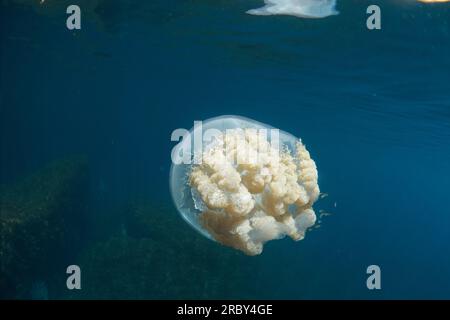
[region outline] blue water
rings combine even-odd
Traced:
[[[258,285],[258,293],[251,297],[300,299],[321,298],[363,299],[394,298],[450,298],[450,129],[450,4],[426,5],[406,0],[376,1],[382,9],[382,30],[369,31],[366,27],[366,8],[372,1],[338,1],[339,15],[322,19],[302,19],[285,16],[256,17],[245,14],[246,10],[257,7],[262,1],[114,1],[93,12],[83,14],[82,29],[76,32],[65,29],[65,10],[45,10],[12,1],[0,7],[0,183],[8,184],[38,169],[46,162],[76,153],[88,154],[94,206],[103,210],[118,207],[139,195],[171,204],[168,182],[171,148],[170,133],[177,128],[191,128],[194,121],[226,114],[236,114],[257,120],[300,136],[307,145],[318,166],[320,189],[330,195],[317,203],[316,208],[331,212],[320,228],[309,233],[304,241],[296,242],[286,239],[269,243],[257,261],[256,280],[244,286]],[[366,267],[373,264],[381,266],[382,289],[370,291],[366,286]],[[237,290],[232,297],[243,297]]]

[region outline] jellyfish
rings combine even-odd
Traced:
[[[212,240],[241,251],[248,255],[258,255],[262,253],[264,244],[269,241],[288,236],[294,240],[302,240],[307,230],[315,224],[316,216],[312,206],[320,196],[317,168],[302,140],[288,133],[251,119],[238,116],[220,116],[201,122],[196,122],[193,129],[186,131],[181,140],[172,150],[172,165],[170,173],[170,188],[173,201],[182,218],[199,233]]]
[[[340,13],[335,8],[336,4],[336,0],[265,0],[265,6],[257,9],[248,10],[247,13],[254,15],[290,15],[305,18],[323,18]]]

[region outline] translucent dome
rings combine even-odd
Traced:
[[[252,255],[261,253],[264,242],[288,235],[295,240],[302,239],[307,228],[313,225],[315,221],[314,212],[310,209],[312,205],[318,198],[317,173],[315,165],[299,138],[277,129],[276,139],[280,149],[289,154],[287,157],[297,161],[290,166],[299,166],[295,177],[296,185],[283,185],[285,196],[294,189],[292,200],[282,200],[267,207],[267,199],[275,199],[273,195],[268,196],[272,190],[277,190],[277,174],[265,174],[271,177],[263,191],[253,191],[251,186],[245,184],[244,170],[248,174],[248,169],[241,170],[235,165],[231,166],[227,164],[227,169],[217,169],[216,175],[223,175],[222,182],[239,172],[236,192],[223,189],[221,183],[213,183],[210,174],[210,169],[201,170],[202,165],[191,163],[172,163],[170,174],[170,184],[171,194],[176,207],[183,218],[187,223],[204,236],[240,250]],[[206,155],[213,148],[218,148],[213,139],[208,139],[208,133],[211,129],[224,134],[230,129],[255,130],[265,129],[269,132],[272,126],[247,118],[236,116],[220,116],[203,121],[201,126],[194,126],[173,149],[172,156],[182,157],[186,150],[190,150],[189,160],[195,159],[194,155]],[[224,196],[234,200],[233,206],[227,204],[221,205]],[[268,133],[267,138],[268,145],[274,144],[272,135]],[[243,209],[243,201],[250,201],[251,208]],[[296,204],[301,210],[295,213],[292,209]],[[289,156],[298,154],[301,159]],[[239,239],[231,238],[235,237],[236,233],[240,234]],[[258,174],[267,169],[262,167]],[[198,139],[202,139],[203,143],[198,143]],[[193,178],[193,169],[197,175]],[[284,175],[281,180],[286,181]],[[230,206],[236,210],[229,210]],[[273,207],[282,209],[269,209]]]

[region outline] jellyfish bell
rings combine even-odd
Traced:
[[[175,135],[183,139],[172,149],[172,164],[170,172],[170,187],[172,198],[178,211],[186,222],[197,231],[209,239],[214,240],[210,233],[203,228],[199,222],[198,216],[201,212],[203,203],[197,196],[195,189],[192,189],[189,184],[189,176],[194,163],[199,162],[198,157],[209,144],[214,142],[216,137],[223,132],[229,129],[243,128],[266,129],[276,129],[271,126],[265,124],[245,117],[233,115],[224,115],[205,120],[200,122],[194,121],[194,127],[189,131],[182,129],[178,129],[174,131],[181,130]],[[282,139],[288,142],[293,139],[288,139],[289,134],[283,133]],[[173,136],[172,140],[176,139]]]
[[[304,238],[306,230],[314,225],[316,218],[312,206],[319,196],[318,177],[315,163],[299,138],[266,124],[251,119],[238,116],[222,116],[195,123],[191,130],[177,135],[182,139],[172,150],[172,165],[170,173],[170,188],[174,204],[184,220],[199,233],[210,239],[242,251],[250,256],[262,253],[264,243],[270,240],[279,239],[287,235],[296,241]]]

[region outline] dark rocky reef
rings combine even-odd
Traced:
[[[251,292],[255,261],[239,252],[222,246],[201,236],[187,225],[172,206],[148,204],[132,206],[127,214],[121,232],[117,235],[86,250],[80,260],[83,273],[82,290],[70,293],[70,298],[97,299],[213,299],[236,297],[236,292],[248,291],[248,295],[241,297],[246,298],[253,296]]]
[[[0,298],[101,299],[193,299],[250,298],[255,297],[255,279],[258,260],[204,238],[186,224],[172,205],[161,200],[140,202],[116,213],[107,211],[103,220],[98,213],[88,217],[87,212],[95,213],[90,205],[89,173],[86,158],[72,158],[50,164],[42,170],[16,184],[0,190]],[[73,264],[79,265],[81,269],[81,290],[68,290],[66,286],[66,267]],[[93,236],[100,232],[102,236]]]
[[[84,233],[89,182],[87,162],[85,158],[77,157],[55,162],[50,164],[42,170],[14,185],[4,188],[0,192],[0,298],[31,298],[31,290],[34,286],[43,287],[56,272],[65,276],[65,269],[70,257],[76,254],[81,245]]]

